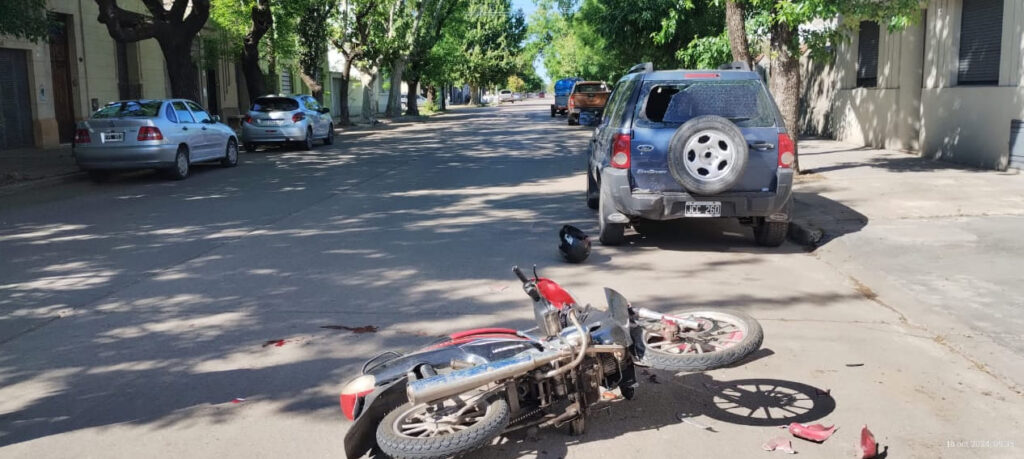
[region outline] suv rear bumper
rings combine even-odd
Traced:
[[[649,220],[668,220],[684,218],[685,202],[702,201],[722,202],[721,217],[763,217],[771,221],[790,221],[792,212],[792,194],[793,172],[789,169],[780,169],[776,172],[777,178],[777,188],[775,192],[746,192],[728,193],[711,196],[694,196],[685,192],[645,193],[632,191],[628,176],[628,171],[606,167],[602,173],[602,189],[606,186],[612,195],[615,209],[629,218],[641,218]]]

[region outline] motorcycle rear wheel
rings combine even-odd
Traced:
[[[440,459],[463,454],[488,444],[504,430],[509,421],[510,409],[506,401],[499,396],[474,401],[465,396],[458,396],[460,400],[451,399],[430,404],[404,404],[385,416],[378,426],[376,436],[379,447],[387,456],[396,459]]]
[[[640,364],[662,370],[695,372],[716,369],[736,363],[759,349],[763,340],[763,331],[759,323],[747,314],[734,311],[712,310],[690,310],[670,314],[676,317],[697,319],[704,324],[700,330],[682,331],[677,333],[665,332],[666,324],[654,321],[641,322],[643,339],[636,344],[641,355]]]

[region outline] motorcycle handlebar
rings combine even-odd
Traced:
[[[518,266],[514,266],[513,271],[515,274],[524,284],[529,282],[529,280],[521,270]]]

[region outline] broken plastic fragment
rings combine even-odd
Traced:
[[[779,451],[784,452],[790,454],[796,454],[795,450],[793,450],[791,441],[783,437],[776,437],[763,444],[762,447],[765,451]]]
[[[861,452],[861,459],[867,459],[874,458],[877,454],[877,444],[873,434],[865,424],[862,428],[860,448]]]
[[[266,347],[272,345],[279,347],[283,346],[285,344],[285,340],[283,339],[278,339],[274,340],[269,340],[265,342],[262,346],[262,347]]]
[[[619,398],[614,392],[608,391],[604,391],[602,395],[602,398],[606,400],[615,400]]]
[[[356,334],[371,333],[377,332],[379,329],[378,327],[371,325],[366,325],[358,327],[351,327],[343,325],[326,325],[319,328],[338,330],[345,330],[350,331]]]
[[[237,397],[230,402],[236,404],[244,402],[247,400],[245,398]]]
[[[791,434],[799,438],[816,442],[823,442],[829,438],[836,430],[836,426],[831,426],[827,427],[821,424],[805,425],[794,422],[790,424],[788,428]]]

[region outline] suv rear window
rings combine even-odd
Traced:
[[[607,92],[608,90],[607,86],[603,84],[576,84],[574,91],[577,93],[592,93]]]
[[[151,118],[157,116],[162,105],[162,101],[128,101],[111,103],[97,111],[92,116],[93,119],[117,118]]]
[[[644,100],[638,103],[637,123],[649,127],[678,126],[695,117],[705,115],[716,115],[731,119],[738,127],[775,127],[775,110],[761,83],[756,80],[688,80],[675,82],[660,82],[654,81],[645,83],[642,93]]]
[[[259,98],[254,101],[252,109],[254,111],[266,112],[277,111],[291,111],[299,109],[299,104],[295,99],[280,97],[266,97],[264,98]]]

